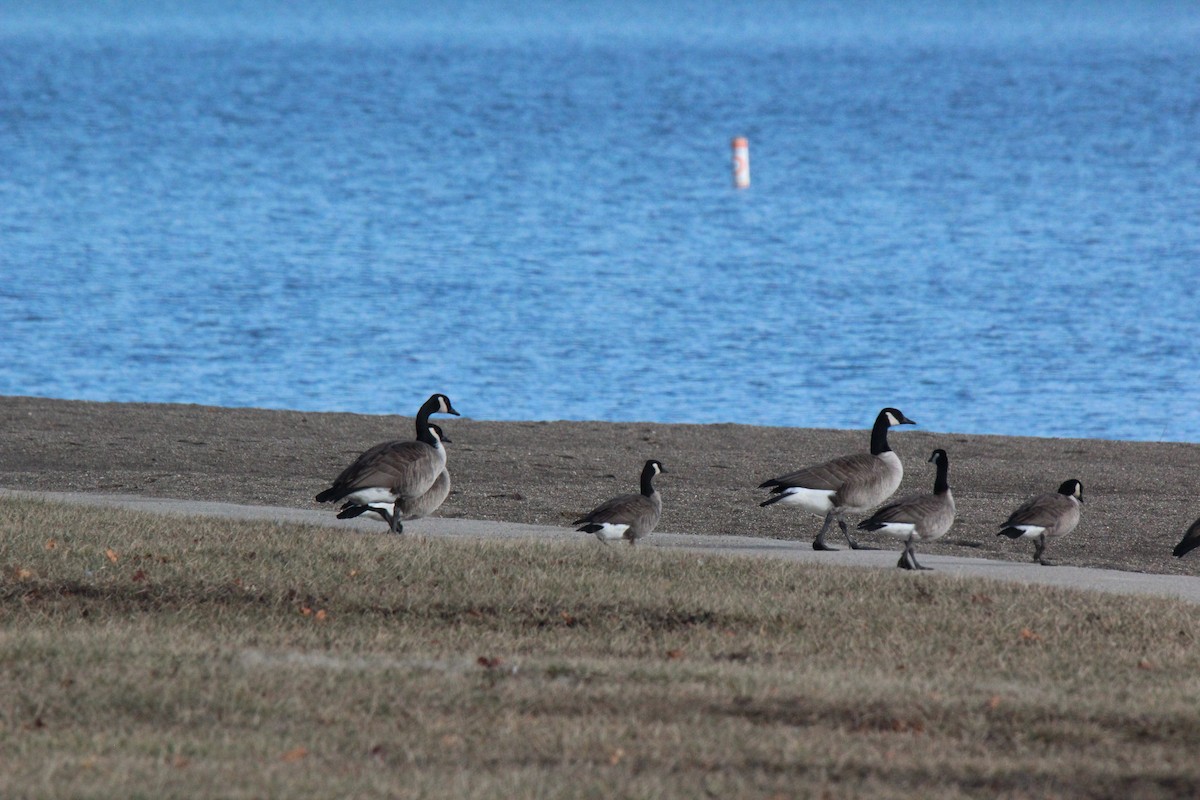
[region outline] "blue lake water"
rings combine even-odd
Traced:
[[[850,3],[804,2],[408,3],[262,2],[80,4],[32,0],[0,15],[0,394],[409,414],[433,391],[445,391],[466,416],[490,419],[590,419],[866,428],[881,405],[897,405],[928,430],[1200,442],[1200,5],[1168,2]],[[750,138],[752,187],[731,188],[729,142],[737,134]]]

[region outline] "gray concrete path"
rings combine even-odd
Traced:
[[[1200,605],[1200,577],[1151,574],[1066,566],[1048,567],[1028,562],[1013,562],[951,556],[917,554],[920,562],[942,574],[1124,594],[1172,597]],[[213,517],[315,525],[366,533],[385,533],[385,525],[372,519],[337,520],[332,511],[143,497],[128,495],[12,491],[0,488],[0,497],[27,498],[86,505],[132,509],[157,514]],[[815,552],[808,543],[751,537],[656,533],[639,546],[663,547],[707,554],[781,558],[800,562],[894,569],[900,550]],[[464,519],[430,518],[405,524],[406,533],[425,536],[482,537],[586,542],[590,546],[604,547],[590,536],[566,528]]]

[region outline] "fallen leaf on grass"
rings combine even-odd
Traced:
[[[300,614],[307,617],[313,615],[313,608],[306,606],[302,606],[300,609]]]
[[[132,580],[135,582],[144,582],[147,578],[146,574],[143,569],[138,569],[132,576]]]
[[[24,581],[32,579],[35,576],[33,571],[23,567],[15,567],[13,571],[14,577],[19,581]]]
[[[320,621],[325,621],[327,618],[327,613],[325,609],[321,609],[316,612],[314,616],[315,620]]]
[[[625,755],[623,748],[618,747],[610,754],[609,763],[612,767],[618,765]]]
[[[1041,641],[1042,637],[1028,628],[1023,628],[1020,634],[1021,640],[1027,642],[1032,642]]]
[[[682,659],[684,654],[683,650],[679,649],[667,650],[666,657],[669,660],[677,660]]]
[[[309,751],[304,746],[299,746],[288,751],[281,755],[280,759],[286,763],[293,763],[298,762],[308,757]]]
[[[114,564],[118,562],[120,557],[117,552],[110,548],[107,548],[105,552],[106,557],[110,562]]]
[[[1143,658],[1137,663],[1137,668],[1143,670],[1150,670],[1154,669],[1153,664],[1148,660]]]
[[[990,710],[994,710],[998,709],[1001,704],[1002,700],[1000,695],[992,695],[987,702],[987,706]]]
[[[477,658],[477,664],[478,664],[486,669],[493,669],[503,664],[503,659],[498,657],[491,657],[481,656]]]
[[[45,549],[48,551],[57,549],[58,545],[56,539],[52,538],[45,543]]]

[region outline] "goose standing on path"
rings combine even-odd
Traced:
[[[1049,566],[1055,563],[1042,558],[1048,540],[1065,535],[1073,530],[1080,521],[1082,497],[1082,483],[1075,478],[1062,482],[1057,492],[1035,496],[1016,509],[1002,525],[997,535],[1003,535],[1015,540],[1019,538],[1036,538],[1033,562]]]
[[[1200,545],[1200,518],[1191,525],[1173,551],[1174,557],[1181,557]]]
[[[897,564],[901,569],[924,570],[931,569],[918,564],[915,558],[915,542],[920,541],[929,541],[941,538],[952,527],[956,512],[954,500],[948,483],[948,456],[943,449],[935,449],[929,460],[937,466],[933,493],[912,495],[880,508],[875,514],[858,525],[859,530],[879,531],[905,539],[905,548]]]
[[[658,460],[647,460],[643,468],[640,480],[640,493],[621,495],[607,501],[570,524],[580,526],[577,531],[594,534],[602,542],[625,538],[633,546],[638,539],[650,534],[657,525],[660,518],[662,505],[661,494],[652,486],[655,475],[668,472]]]
[[[339,511],[337,518],[344,519],[354,518],[364,513],[373,512],[391,527],[393,514],[398,512],[402,521],[409,521],[426,517],[438,509],[448,496],[451,486],[448,470],[444,467],[430,488],[417,498],[400,498],[393,503],[380,502],[364,505],[346,501]],[[439,446],[451,442],[438,424],[428,423],[428,426]]]
[[[364,452],[335,479],[331,487],[316,495],[316,502],[344,502],[352,506],[374,506],[391,504],[393,508],[389,525],[392,532],[402,533],[402,512],[399,507],[403,501],[415,501],[431,488],[444,469],[446,461],[445,449],[429,422],[430,414],[437,413],[459,415],[445,394],[434,394],[421,406],[416,419],[417,440],[383,442]]]
[[[824,523],[812,545],[814,550],[837,550],[826,544],[825,538],[835,518],[852,549],[872,549],[860,545],[850,533],[843,514],[847,511],[864,511],[888,499],[898,488],[903,477],[903,466],[898,456],[890,449],[887,436],[890,426],[915,423],[896,408],[884,408],[879,413],[872,428],[870,452],[840,457],[763,482],[758,488],[770,488],[773,496],[759,504],[765,506],[774,504],[797,505],[815,514],[824,515]]]

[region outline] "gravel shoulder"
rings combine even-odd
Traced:
[[[660,531],[810,542],[821,520],[796,509],[757,506],[766,495],[755,487],[765,479],[841,454],[866,451],[875,409],[864,409],[862,430],[770,428],[732,424],[697,425],[583,422],[498,422],[449,417],[438,420],[452,441],[447,450],[454,487],[439,517],[561,527],[613,494],[635,491],[642,461],[658,457],[670,472],[656,481],[665,498]],[[311,499],[358,453],[381,440],[412,437],[412,417],[224,408],[168,404],[103,403],[0,396],[0,424],[5,433],[0,455],[0,487],[16,490],[127,495],[325,510]],[[1084,487],[1083,521],[1073,533],[1048,547],[1047,556],[1069,566],[1179,575],[1196,575],[1200,553],[1176,560],[1170,550],[1200,512],[1200,500],[1194,497],[1194,476],[1200,473],[1200,448],[1193,444],[967,435],[905,427],[892,431],[891,443],[907,470],[898,495],[931,489],[934,468],[925,462],[933,448],[945,448],[951,457],[950,478],[959,511],[954,528],[942,542],[919,546],[919,553],[1028,562],[1033,544],[994,535],[1011,509],[1033,494],[1052,491],[1066,478],[1080,478]],[[869,543],[898,552],[898,543],[879,537]]]

